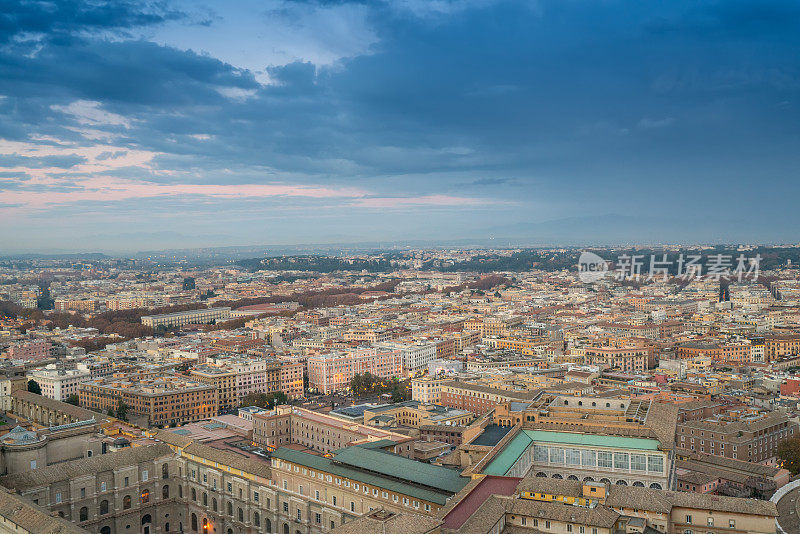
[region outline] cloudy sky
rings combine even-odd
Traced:
[[[163,248],[179,246],[303,243],[524,235],[543,240],[564,236],[598,242],[610,240],[800,242],[800,3],[792,0],[647,1],[581,0],[216,1],[98,2],[8,0],[0,14],[0,251]]]

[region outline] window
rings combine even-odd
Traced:
[[[142,473],[141,480],[143,481],[147,481],[149,477],[149,474],[147,470],[143,470]]]
[[[630,466],[631,470],[646,471],[647,467],[647,459],[645,455],[637,454],[631,454],[630,459]]]
[[[124,487],[128,487],[129,485],[129,477],[124,477],[124,481],[123,485]]]
[[[61,503],[62,501],[62,494],[59,492],[58,491],[55,495],[55,502],[57,503]]]
[[[321,514],[317,513],[315,513],[315,523],[320,524],[321,524]]]
[[[302,521],[302,512],[300,508],[298,508],[296,512],[297,518],[298,521]]]
[[[238,508],[238,520],[241,522],[245,521],[244,520],[244,515],[243,510],[242,508]]]
[[[576,465],[574,466],[580,465],[581,461],[581,450],[568,448],[565,452],[566,460],[566,465]]]
[[[207,493],[204,492],[202,496],[203,507],[208,505],[208,498]]]
[[[573,525],[571,524],[567,524],[566,530],[570,533],[573,532]]]
[[[86,488],[80,488],[80,494],[81,498],[85,498],[86,494]]]
[[[227,513],[229,516],[233,516],[233,509],[232,504],[233,503],[229,502],[227,504]]]
[[[581,450],[581,462],[582,466],[588,467],[592,467],[596,466],[596,452],[592,450]]]
[[[256,510],[253,515],[253,520],[254,524],[256,527],[260,527],[260,516],[258,512]]]
[[[729,527],[731,528],[735,528],[735,521],[734,519],[730,519],[729,522]]]
[[[164,499],[168,499],[169,497],[169,487],[168,485],[164,485],[162,488],[162,498]]]
[[[216,498],[212,498],[212,509],[215,513],[217,510],[217,502]]]
[[[168,478],[169,474],[169,472],[168,463],[167,465],[166,463],[162,465],[162,478],[164,479]]]
[[[254,492],[253,494],[253,498],[254,502],[258,503],[259,501],[259,494],[258,492]]]
[[[332,497],[332,502],[333,506],[336,506],[337,502],[337,497],[335,496]]]
[[[142,491],[140,496],[142,505],[143,504],[148,503],[150,494],[149,490],[145,490],[143,491]]]
[[[227,485],[227,491],[230,493],[232,493],[232,483],[228,482]]]
[[[107,488],[106,482],[101,482],[100,487],[100,491],[102,492],[106,491],[106,486]]]
[[[714,524],[714,518],[710,516],[707,519],[707,525],[709,526],[713,526]]]
[[[102,515],[108,514],[109,508],[109,504],[108,500],[102,500],[100,503],[99,510],[99,514]]]
[[[318,490],[315,490],[315,500],[319,500],[320,499],[320,495]]]
[[[614,468],[619,469],[629,469],[629,457],[628,453],[614,453]]]
[[[287,502],[283,502],[283,511],[286,513],[288,513],[289,509],[288,503]]]
[[[662,473],[664,469],[663,461],[663,457],[654,455],[649,455],[647,460],[648,464],[648,472]]]
[[[30,463],[30,468],[31,470],[35,470],[37,466],[37,461],[35,460],[31,460]]]
[[[597,451],[597,466],[603,468],[612,468],[612,453],[601,451]]]
[[[191,500],[193,501],[197,501],[197,494],[195,488],[191,488]]]
[[[685,519],[685,523],[690,524],[692,523],[692,516],[690,515],[686,515]]]
[[[355,512],[355,503],[352,501],[351,500],[350,506],[351,512]]]
[[[123,499],[123,509],[130,509],[131,507],[131,498],[129,495],[125,495]]]

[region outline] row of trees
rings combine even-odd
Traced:
[[[373,394],[391,393],[392,397],[392,402],[401,402],[409,398],[407,381],[402,382],[395,378],[386,380],[366,372],[367,373],[354,375],[350,382],[350,389],[353,394],[357,396],[361,396]]]
[[[241,402],[240,407],[256,406],[261,408],[270,409],[274,408],[276,405],[287,404],[288,402],[288,398],[284,392],[273,392],[269,393],[251,393],[245,396]]]

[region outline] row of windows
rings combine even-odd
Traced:
[[[664,460],[662,456],[593,450],[543,446],[534,445],[534,458],[535,462],[595,468],[609,468],[656,473],[664,473]]]

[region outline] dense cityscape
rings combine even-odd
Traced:
[[[89,255],[7,257],[0,260],[0,341],[4,435],[0,435],[4,519],[31,532],[122,532],[146,526],[145,532],[295,533],[404,532],[536,532],[604,533],[775,532],[777,519],[786,533],[800,528],[794,509],[800,470],[800,273],[795,247],[716,246],[613,249],[439,249],[190,262]]]
[[[2,0],[0,4],[0,534],[800,534],[800,0],[146,0]]]

